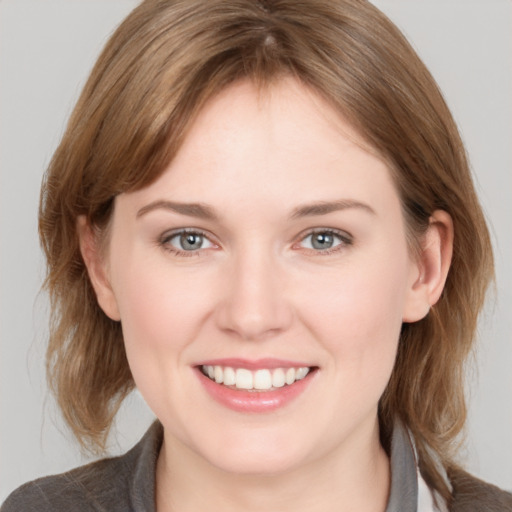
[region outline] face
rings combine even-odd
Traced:
[[[285,471],[366,443],[376,426],[378,402],[392,372],[402,321],[408,316],[418,269],[408,251],[399,197],[385,164],[369,151],[353,129],[313,92],[289,78],[282,80],[261,93],[249,81],[235,84],[210,101],[198,117],[174,160],[156,182],[144,189],[116,197],[105,266],[109,290],[97,294],[108,316],[121,319],[128,358],[137,387],[165,427],[165,440],[224,470],[248,473]]]

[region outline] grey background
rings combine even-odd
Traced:
[[[39,476],[63,471],[86,461],[63,424],[45,386],[43,366],[47,309],[46,298],[38,294],[43,268],[36,232],[36,218],[40,179],[63,130],[68,116],[95,58],[114,27],[138,3],[134,0],[0,0],[0,337],[0,502],[19,484]],[[468,375],[471,393],[467,444],[460,457],[473,473],[504,488],[512,489],[512,319],[512,229],[511,171],[512,163],[512,1],[506,0],[374,0],[404,30],[437,79],[460,126],[469,151],[481,200],[492,228],[496,252],[497,276],[496,300],[490,302],[480,325],[480,341],[475,367]],[[117,420],[117,435],[111,439],[111,453],[121,453],[136,441],[153,417],[136,393],[130,397]]]

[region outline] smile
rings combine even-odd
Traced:
[[[196,374],[206,393],[217,403],[239,413],[268,413],[284,407],[298,399],[312,386],[319,372],[318,366],[308,366],[303,363],[272,359],[261,359],[257,361],[252,361],[232,358],[214,361],[205,361],[195,366]]]
[[[203,374],[216,383],[231,387],[235,389],[254,391],[267,391],[280,388],[291,385],[307,376],[311,369],[310,367],[263,369],[259,369],[254,371],[244,368],[233,368],[228,366],[210,365],[202,365],[200,368]]]

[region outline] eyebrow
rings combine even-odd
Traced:
[[[148,213],[155,210],[162,209],[172,211],[184,215],[206,220],[216,221],[219,217],[211,207],[203,203],[185,203],[162,200],[157,200],[143,207],[137,212],[136,217],[139,218]],[[294,208],[290,216],[291,219],[295,219],[312,216],[319,216],[328,214],[337,211],[349,209],[361,209],[373,215],[377,213],[368,205],[359,201],[342,199],[334,201],[323,201],[302,205]]]
[[[294,219],[312,216],[316,216],[325,215],[337,211],[349,209],[360,209],[376,216],[375,210],[366,204],[358,201],[341,199],[342,200],[330,201],[322,201],[299,206],[292,211],[291,218]]]
[[[169,210],[180,214],[206,220],[218,220],[217,216],[212,208],[202,203],[187,203],[175,202],[164,200],[157,200],[141,208],[137,213],[136,217],[138,218],[152,211],[159,209]]]

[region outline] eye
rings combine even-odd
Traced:
[[[163,236],[161,242],[166,248],[177,253],[190,252],[196,252],[201,249],[206,249],[214,246],[212,242],[201,232],[189,230],[181,230],[183,231],[174,232]]]
[[[304,248],[313,250],[319,252],[330,252],[337,249],[340,246],[346,246],[352,243],[351,237],[346,234],[331,230],[318,230],[310,233],[301,240],[300,245]]]

